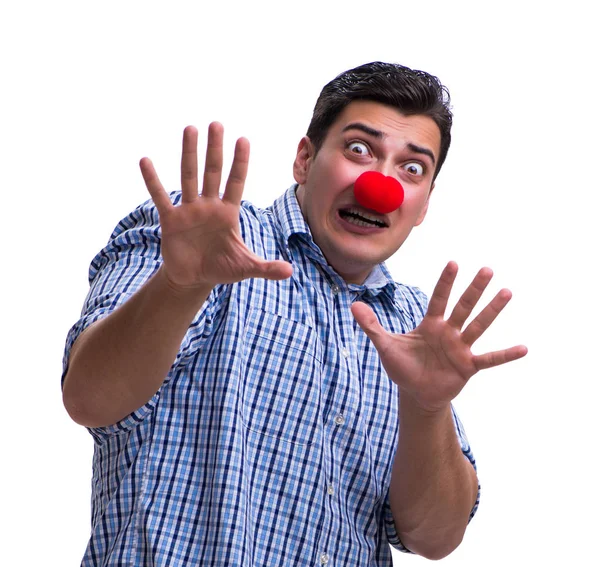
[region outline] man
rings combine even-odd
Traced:
[[[241,202],[249,155],[247,139],[237,141],[231,173],[220,198],[223,128],[211,123],[201,195],[197,169],[197,131],[190,126],[184,130],[180,193],[166,194],[148,158],[139,163],[152,200],[118,224],[107,247],[95,257],[90,271],[91,287],[81,318],[67,339],[63,388],[65,405],[74,420],[88,427],[95,438],[92,533],[83,565],[392,565],[389,544],[433,559],[445,556],[459,544],[479,499],[472,453],[450,402],[476,371],[525,356],[525,346],[476,356],[469,350],[511,298],[503,289],[464,330],[465,323],[493,274],[486,267],[479,272],[446,321],[443,316],[458,266],[446,266],[429,302],[417,288],[394,283],[383,264],[424,219],[436,176],[449,148],[451,119],[447,92],[435,77],[397,65],[371,63],[342,74],[322,89],[308,132],[299,144],[294,166],[295,184],[266,211]],[[406,194],[401,207],[385,214],[360,206],[353,192],[354,182],[364,171],[377,171],[400,181]]]

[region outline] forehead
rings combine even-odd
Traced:
[[[328,136],[336,137],[343,136],[348,126],[358,123],[383,133],[382,139],[385,143],[405,145],[409,143],[430,148],[436,157],[436,162],[439,154],[441,139],[440,129],[431,117],[419,114],[415,115],[405,115],[395,108],[384,104],[372,101],[353,101],[344,108],[330,128]]]

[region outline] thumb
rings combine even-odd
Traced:
[[[375,346],[377,348],[382,342],[387,333],[387,332],[380,324],[373,310],[367,305],[361,302],[354,302],[351,307],[352,314],[359,325]]]
[[[293,268],[291,264],[285,261],[278,260],[270,261],[265,261],[260,258],[256,265],[255,270],[251,277],[255,277],[273,280],[281,280],[289,278],[293,272]]]

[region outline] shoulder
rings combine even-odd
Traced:
[[[256,206],[252,203],[245,200],[241,202],[240,211],[240,222],[247,226],[251,226],[253,227],[273,230],[274,224],[274,216],[271,208],[264,209]]]
[[[158,212],[152,200],[150,199],[140,205],[118,223],[111,234],[111,240],[119,237],[124,233],[132,230],[144,228],[149,229],[155,229],[160,238],[160,224]],[[268,209],[262,209],[247,201],[242,201],[240,208],[240,227],[243,237],[250,233],[263,236],[272,234],[274,225],[272,212]],[[182,195],[181,191],[175,191],[168,194],[173,205],[177,206],[181,204]]]
[[[420,305],[426,307],[428,303],[428,297],[419,287],[403,284],[398,282],[394,282],[395,290],[395,297],[404,303]]]
[[[411,319],[414,327],[418,325],[424,317],[428,306],[428,297],[420,288],[396,282],[394,282],[394,301],[397,308]]]
[[[278,222],[271,208],[264,209],[258,207],[247,201],[242,201],[240,209],[240,234],[246,245],[250,250],[262,257],[269,258],[280,254],[285,248],[282,232]]]

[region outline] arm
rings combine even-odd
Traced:
[[[210,125],[202,194],[198,196],[197,153],[197,131],[189,126],[184,133],[181,171],[182,183],[182,205],[174,207],[160,182],[149,159],[144,158],[140,164],[145,183],[158,211],[162,231],[161,252],[163,263],[156,273],[131,298],[109,315],[93,324],[80,335],[73,346],[63,387],[63,398],[66,409],[75,421],[90,428],[114,424],[147,402],[160,387],[174,360],[187,329],[215,285],[231,283],[252,277],[279,279],[289,277],[292,268],[284,262],[267,262],[254,255],[246,248],[239,234],[239,211],[248,164],[249,144],[241,138],[236,145],[233,164],[222,199],[218,196],[221,178],[223,130],[218,123]]]
[[[399,439],[392,474],[390,489],[390,505],[399,536],[403,544],[412,551],[430,559],[441,559],[454,550],[461,542],[478,494],[478,482],[474,468],[461,451],[454,426],[452,411],[450,407],[438,414],[430,415],[424,413],[400,395]]]
[[[444,314],[457,271],[456,263],[448,263],[432,295],[428,310],[421,324],[411,334],[393,335],[383,329],[372,311],[365,304],[355,303],[352,307],[353,315],[376,347],[388,375],[399,387],[399,435],[390,488],[390,503],[398,535],[407,549],[431,559],[439,559],[451,553],[462,540],[477,493],[477,480],[473,467],[463,455],[456,436],[450,404],[473,375],[480,370],[521,358],[528,352],[524,345],[476,356],[471,353],[471,346],[489,327],[511,298],[509,290],[502,290],[463,331],[462,328],[492,277],[491,269],[482,269],[462,296],[448,320],[444,320]]]
[[[158,391],[175,359],[182,340],[191,322],[212,289],[208,287],[187,292],[176,290],[169,282],[162,266],[146,283],[143,287],[111,314],[88,327],[77,339],[71,351],[68,370],[64,380],[63,399],[65,407],[74,421],[88,427],[103,427],[117,422],[143,405]]]

